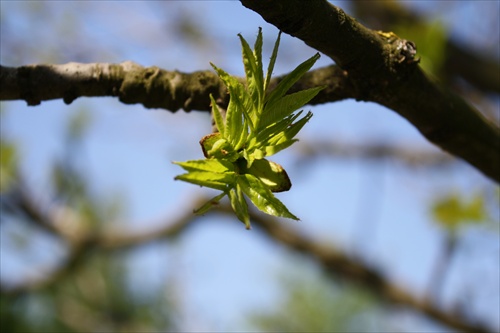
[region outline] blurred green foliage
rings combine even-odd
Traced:
[[[166,290],[145,296],[132,292],[128,281],[124,255],[114,255],[112,256],[94,256],[83,265],[69,274],[49,288],[12,298],[3,296],[0,305],[1,332],[17,333],[46,332],[79,332],[83,333],[96,332],[158,332],[175,331],[175,324],[177,313],[177,307],[169,296]]]
[[[85,109],[81,109],[70,116],[68,122],[67,131],[67,135],[68,139],[74,140],[78,140],[82,139],[90,125],[91,125],[92,121],[91,113]]]
[[[469,224],[478,224],[486,221],[488,217],[486,210],[484,196],[478,193],[468,200],[461,195],[456,193],[454,193],[437,200],[432,207],[432,213],[438,224],[439,224],[449,231],[456,231],[461,226]]]
[[[12,187],[16,179],[17,172],[18,154],[15,144],[1,138],[0,141],[0,193],[6,192]]]
[[[335,283],[325,274],[310,275],[310,269],[301,270],[298,274],[296,268],[289,274],[281,276],[282,292],[286,295],[275,309],[254,313],[249,320],[249,324],[257,330],[264,332],[380,332],[385,331],[389,328],[384,326],[383,317],[376,308],[377,304],[373,296],[361,288],[357,288],[347,283]]]

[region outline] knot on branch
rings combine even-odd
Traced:
[[[414,68],[420,61],[419,57],[416,57],[417,49],[416,44],[413,42],[399,37],[392,32],[387,32],[377,31],[377,33],[387,44],[389,49],[389,53],[388,66],[392,72],[399,72],[404,71],[403,65],[409,68]]]
[[[398,63],[403,63],[410,64],[417,63],[421,60],[416,56],[417,49],[414,42],[403,39],[398,39],[396,43],[395,54],[395,58]]]

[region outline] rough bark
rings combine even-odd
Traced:
[[[346,71],[358,93],[357,99],[379,103],[398,113],[409,121],[430,141],[444,150],[466,161],[495,181],[500,182],[500,129],[488,120],[462,99],[430,79],[425,74],[419,67],[414,44],[391,33],[384,33],[368,29],[349,16],[341,9],[323,0],[302,1],[298,0],[277,0],[273,1],[253,0],[240,0],[244,6],[260,14],[264,19],[284,32],[300,39],[310,46],[327,55]]]
[[[0,80],[2,87],[0,94],[0,100],[24,100],[30,105],[38,105],[43,101],[55,99],[63,99],[66,104],[71,104],[77,97],[98,97],[107,96],[118,97],[120,101],[126,104],[142,103],[146,108],[163,108],[174,111],[181,108],[187,111],[195,109],[208,110],[209,93],[219,96],[223,95],[224,89],[216,74],[209,71],[199,71],[191,74],[187,74],[176,71],[166,71],[156,67],[145,68],[131,61],[118,64],[98,63],[85,64],[79,63],[69,63],[61,65],[29,65],[16,68],[6,67],[1,67]]]
[[[63,99],[65,103],[69,104],[79,97],[116,97],[124,104],[141,104],[146,108],[160,108],[174,112],[180,109],[187,111],[195,110],[202,111],[210,111],[210,94],[220,101],[222,106],[227,106],[229,98],[224,85],[213,71],[198,71],[191,73],[164,70],[157,67],[144,67],[130,61],[118,64],[100,63],[83,64],[79,63],[70,63],[58,65],[29,65],[16,68],[0,66],[0,83],[2,87],[0,94],[0,100],[24,100],[29,105],[38,105],[43,101],[58,99]],[[306,73],[289,91],[293,92],[322,85],[328,86],[309,104],[327,103],[355,97],[355,92],[345,72],[337,66],[333,65]],[[283,77],[274,77],[270,84],[272,89]]]
[[[481,50],[464,47],[451,37],[445,39],[444,52],[444,58],[441,70],[442,70],[445,77],[459,77],[465,80],[476,88],[485,92],[500,93],[500,64],[498,60],[487,56]],[[388,27],[407,26],[415,27],[422,26],[429,23],[427,19],[413,11],[409,11],[401,2],[369,1],[357,1],[352,3],[354,8],[356,17],[361,19],[372,28],[381,29],[387,29]]]

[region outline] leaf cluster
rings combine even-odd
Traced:
[[[289,94],[287,92],[297,80],[310,69],[319,57],[318,53],[298,66],[282,80],[273,90],[269,91],[269,85],[277,56],[281,33],[278,35],[266,73],[264,78],[262,58],[262,32],[260,28],[252,51],[246,40],[239,34],[242,47],[242,54],[246,77],[246,85],[217,66],[211,64],[228,89],[230,99],[225,116],[211,94],[212,113],[218,132],[205,136],[200,142],[206,159],[176,163],[188,172],[178,176],[175,179],[223,191],[194,212],[202,215],[227,195],[237,216],[249,229],[250,225],[246,195],[258,209],[270,215],[298,220],[273,193],[290,190],[291,183],[285,170],[278,164],[267,160],[266,157],[273,155],[287,148],[298,140],[294,138],[312,116],[311,111],[301,118],[302,112],[293,113],[298,109],[310,101],[324,87],[317,87]]]

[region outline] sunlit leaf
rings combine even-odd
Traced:
[[[219,201],[227,194],[224,192],[210,199],[198,209],[194,210],[194,213],[198,215],[202,215],[208,212],[211,208],[219,203]]]
[[[219,190],[224,191],[228,190],[228,185],[234,184],[235,180],[235,173],[219,173],[199,171],[192,171],[185,174],[179,175],[174,178],[176,180],[181,180],[197,185],[208,187]]]
[[[300,220],[288,210],[285,205],[274,196],[268,187],[260,180],[256,177],[250,174],[246,174],[237,176],[237,181],[242,190],[259,210],[273,216],[291,218],[289,219]]]
[[[257,78],[256,82],[260,82],[258,84],[259,93],[262,99],[265,92],[264,88],[264,84],[262,56],[262,50],[263,42],[262,29],[263,28],[259,27],[258,33],[254,46],[254,52],[253,52],[256,62],[257,72],[254,74],[258,77]]]
[[[266,97],[265,102],[268,103],[272,103],[286,94],[291,87],[309,70],[320,57],[319,53],[316,53],[315,55],[302,63],[284,78],[272,92]]]
[[[263,182],[273,192],[277,192],[288,191],[291,187],[291,183],[289,178],[285,170],[277,163],[269,161],[265,159],[261,159],[259,160],[255,160],[251,167],[245,171],[245,172],[253,175]]]
[[[293,139],[295,140],[288,140],[275,145],[272,145],[264,147],[266,156],[271,156],[289,147],[293,144],[299,140],[297,139]]]
[[[433,214],[437,222],[446,228],[452,231],[463,225],[470,224],[477,224],[486,220],[486,210],[483,196],[479,195],[476,195],[467,202],[464,198],[456,194],[452,194],[443,198],[435,203],[432,209]]]
[[[222,136],[223,137],[225,137],[225,126],[223,118],[221,113],[212,95],[210,93],[210,97],[212,109],[212,114],[215,121],[216,126],[219,132]]]
[[[259,132],[254,139],[249,142],[249,147],[253,147],[258,148],[270,145],[271,140],[277,136],[281,136],[286,129],[300,116],[301,112],[288,116],[260,131]]]
[[[263,75],[262,52],[263,37],[260,28],[252,51],[246,40],[239,34],[242,47],[242,54],[246,77],[246,84],[211,63],[212,66],[228,89],[230,99],[224,116],[211,95],[210,97],[214,121],[219,132],[204,136],[200,142],[206,160],[174,162],[188,171],[175,179],[223,191],[194,212],[204,213],[227,194],[235,214],[249,229],[250,225],[246,195],[259,210],[271,215],[299,220],[272,193],[290,190],[291,186],[290,179],[282,166],[264,158],[287,148],[297,141],[294,137],[311,117],[312,113],[308,112],[306,116],[299,119],[302,112],[294,112],[307,103],[324,87],[318,87],[285,95],[293,84],[309,69],[319,57],[319,53],[301,64],[289,74],[266,96],[271,76],[277,56],[280,37],[280,33],[274,46],[265,81]]]
[[[278,52],[279,44],[280,43],[281,31],[278,34],[278,36],[274,46],[273,50],[268,67],[265,81],[264,86],[264,91],[267,92],[271,78]]]
[[[247,80],[247,84],[254,108],[256,111],[262,103],[263,97],[263,84],[262,63],[260,60],[260,68],[254,53],[244,38],[238,33],[242,46],[242,53],[244,66]],[[262,38],[260,30],[258,35],[256,45],[260,38],[262,44]],[[260,52],[262,51],[260,48]]]
[[[248,94],[241,83],[239,82],[237,78],[231,76],[223,70],[212,64],[211,64],[227,87],[231,97],[226,114],[226,118],[224,136],[226,138],[235,145],[239,139],[244,126],[243,120],[245,109],[245,103],[242,101],[250,99],[249,98]],[[253,128],[253,124],[249,123],[250,127]]]
[[[270,145],[277,145],[283,143],[283,142],[292,140],[296,135],[309,120],[312,116],[312,113],[308,112],[308,114],[296,122],[287,127],[285,130],[270,138],[267,142]]]
[[[250,218],[248,212],[248,205],[245,199],[241,188],[237,182],[235,189],[234,188],[229,191],[229,196],[231,205],[238,219],[244,223],[247,229],[250,229]]]
[[[324,87],[317,87],[297,92],[292,94],[286,95],[281,98],[276,100],[272,103],[268,103],[265,108],[263,113],[257,126],[257,130],[262,127],[266,127],[270,124],[274,123],[287,116],[303,106],[307,103],[319,93]]]
[[[4,140],[0,140],[0,193],[7,191],[11,188],[15,181],[17,169],[17,151],[16,147],[12,144]]]
[[[215,173],[222,173],[230,171],[234,171],[234,165],[228,161],[215,159],[207,159],[203,160],[194,160],[183,162],[172,162],[180,166],[185,170],[188,171],[209,171]]]

